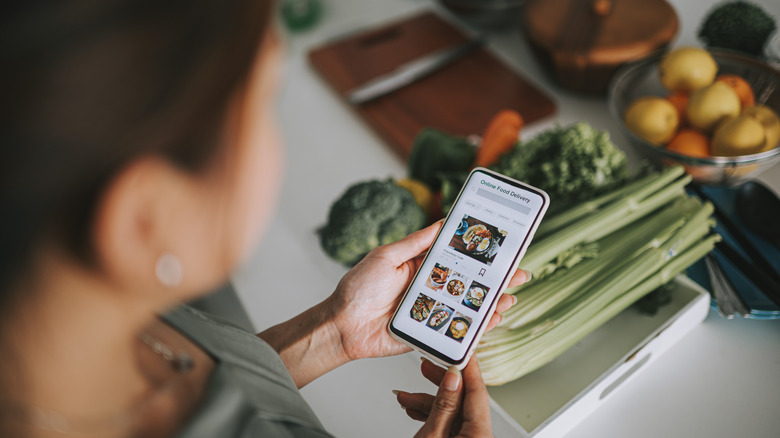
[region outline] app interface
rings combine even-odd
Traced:
[[[492,302],[509,272],[537,217],[545,202],[544,198],[536,192],[515,186],[485,173],[475,172],[467,182],[460,199],[442,228],[440,237],[431,249],[394,320],[394,327],[454,360],[459,360],[464,356],[480,327]]]

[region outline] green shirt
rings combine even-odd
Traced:
[[[178,434],[176,438],[216,437],[227,438],[272,437],[332,437],[324,429],[314,413],[302,397],[280,357],[272,347],[254,335],[232,325],[217,320],[207,314],[187,306],[180,306],[162,317],[168,324],[190,338],[215,359],[215,369],[208,382],[204,398],[193,416]]]

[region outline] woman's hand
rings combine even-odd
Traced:
[[[440,437],[492,437],[489,401],[489,396],[482,378],[476,358],[472,358],[461,374],[453,367],[447,371],[424,359],[421,368],[424,376],[439,387],[436,396],[420,393],[397,392],[397,400],[412,419],[425,422],[422,427],[415,436],[419,438]]]
[[[403,294],[414,276],[425,253],[430,247],[441,226],[441,221],[415,233],[397,242],[377,248],[369,253],[365,258],[343,277],[332,296],[328,300],[333,313],[333,323],[339,333],[344,353],[349,360],[370,357],[378,357],[394,355],[409,351],[408,347],[398,342],[389,335],[387,326]],[[494,314],[489,322],[488,329],[495,327],[501,320],[500,313],[506,311],[517,301],[513,295],[503,295],[499,300]],[[518,270],[510,283],[510,287],[520,285],[526,281],[526,272]]]
[[[320,376],[345,363],[359,358],[389,356],[406,352],[409,348],[390,337],[386,327],[399,302],[401,296],[414,276],[425,253],[431,245],[442,223],[436,223],[397,242],[375,249],[342,278],[335,291],[329,298],[288,321],[267,329],[257,335],[272,346],[280,355],[297,386],[302,387]],[[495,327],[501,320],[500,313],[510,308],[516,301],[513,295],[501,296],[487,329]],[[509,286],[521,285],[526,279],[525,271],[517,270]]]

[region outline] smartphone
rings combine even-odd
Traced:
[[[388,326],[390,335],[445,367],[453,365],[460,369],[466,365],[484,331],[500,297],[514,273],[549,205],[549,197],[544,191],[484,168],[476,168],[470,174],[419,269],[407,290]]]

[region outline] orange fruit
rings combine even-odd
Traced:
[[[750,107],[755,104],[755,97],[754,92],[750,84],[745,79],[738,75],[734,74],[722,74],[717,76],[716,80],[724,82],[736,92],[740,101],[742,109]]]
[[[710,142],[709,137],[699,131],[692,129],[681,129],[668,144],[666,149],[685,155],[695,157],[706,157],[710,156]]]
[[[685,113],[685,109],[688,103],[689,97],[689,93],[682,91],[673,91],[666,96],[666,99],[670,101],[677,111],[679,119],[679,126],[682,127],[687,125],[687,119]]]

